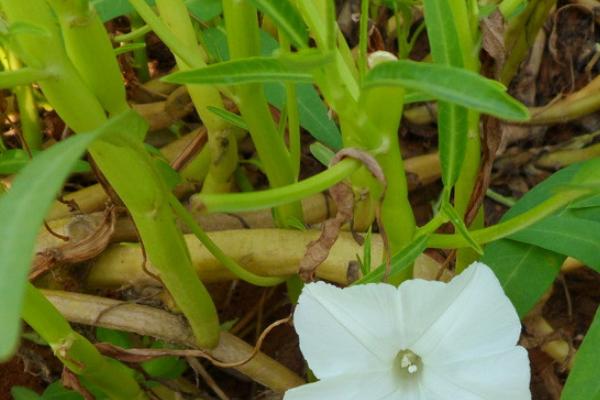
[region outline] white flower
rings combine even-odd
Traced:
[[[300,338],[300,348],[310,367],[320,381],[295,388],[286,392],[284,400],[520,400],[532,399],[529,388],[530,370],[526,349],[516,345],[520,334],[521,325],[514,308],[504,293],[495,275],[485,264],[475,263],[449,283],[419,280],[405,281],[399,288],[386,284],[359,285],[343,289],[321,282],[305,285],[294,315],[295,326]]]

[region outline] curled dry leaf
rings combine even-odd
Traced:
[[[337,239],[341,228],[346,223],[352,220],[354,201],[354,194],[352,188],[345,183],[341,182],[332,187],[329,191],[332,199],[336,206],[337,211],[335,216],[327,220],[323,223],[322,233],[318,239],[309,243],[305,255],[300,264],[299,270],[299,274],[302,280],[306,282],[310,282],[314,280],[316,270],[321,263],[326,260],[332,247]],[[331,161],[331,165],[334,165],[344,158],[348,157],[356,159],[362,162],[375,178],[382,184],[384,188],[381,200],[385,194],[386,180],[383,171],[373,156],[361,150],[353,148],[346,148],[338,152]],[[382,230],[382,237],[384,241],[384,245],[387,249],[387,241]],[[379,220],[379,212],[377,212],[378,223],[381,230],[383,226]]]
[[[84,215],[73,220],[67,229],[69,240],[63,245],[51,247],[41,250],[36,254],[32,268],[29,274],[29,279],[33,280],[58,265],[74,264],[80,262],[88,260],[100,254],[109,244],[115,228],[116,218],[115,208],[111,206],[104,213],[103,219],[98,225],[94,225],[93,220]]]
[[[496,11],[486,18],[482,20],[480,24],[482,33],[482,48],[495,60],[494,77],[498,78],[506,60],[506,50],[504,42],[504,34],[505,30],[504,19],[499,10]]]
[[[495,118],[485,116],[483,124],[484,140],[482,166],[481,167],[470,199],[465,218],[465,222],[467,226],[471,224],[475,218],[483,202],[490,184],[492,170],[496,156],[501,140],[501,125],[499,120]]]
[[[76,375],[67,368],[63,367],[61,378],[62,385],[66,388],[70,388],[77,392],[86,400],[94,400],[95,398],[92,393],[87,390]]]
[[[319,238],[309,243],[305,255],[300,264],[299,271],[300,277],[306,282],[314,281],[315,270],[321,263],[327,259],[330,250],[337,239],[340,229],[344,224],[352,219],[354,203],[354,194],[350,186],[342,182],[335,185],[329,191],[332,198],[336,205],[337,209],[336,215],[323,223],[322,231]]]

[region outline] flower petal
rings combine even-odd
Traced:
[[[407,293],[416,298],[428,296],[424,303],[418,306],[403,304],[403,319],[406,325],[418,325],[423,328],[423,320],[430,324],[424,328],[422,335],[408,347],[421,357],[425,365],[442,364],[483,357],[511,350],[517,342],[521,329],[520,321],[513,305],[503,291],[496,276],[485,264],[475,263],[441,289],[438,285],[434,286],[427,292],[414,293],[419,285],[403,285],[400,289],[406,298]]]
[[[470,400],[503,400],[507,399],[516,400],[531,400],[530,385],[530,368],[527,353],[524,348],[518,346],[513,349],[504,353],[483,358],[438,366],[426,366],[423,370],[423,385],[429,398],[433,398],[441,400],[453,400],[457,399]]]
[[[399,349],[397,338],[397,303],[396,290],[393,286],[385,284],[377,284],[359,285],[342,290],[332,285],[321,282],[307,284],[302,292],[294,316],[294,324],[300,339],[300,348],[310,367],[317,377],[323,379],[349,373],[387,371],[392,368],[394,359]]]
[[[284,400],[313,400],[317,399],[338,400],[385,400],[398,399],[393,395],[399,392],[399,388],[400,380],[390,371],[385,372],[369,372],[361,374],[351,374],[330,378],[313,383],[308,384],[289,390],[285,393]],[[405,390],[402,399],[413,400],[424,400],[424,398],[412,396],[409,390]]]

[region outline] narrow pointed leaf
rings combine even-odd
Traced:
[[[474,250],[479,254],[483,254],[483,250],[481,247],[472,237],[462,218],[458,214],[451,204],[445,201],[442,205],[441,212],[448,218],[455,228],[457,232],[463,236]]]
[[[438,143],[442,173],[442,181],[446,189],[452,188],[458,179],[460,174],[466,151],[466,147],[468,136],[468,109],[448,102],[440,101],[438,104]]]
[[[308,29],[297,9],[291,4],[289,0],[250,0],[251,3],[264,14],[270,18],[280,31],[284,33],[291,43],[298,48],[303,48],[307,47],[308,39]]]
[[[183,84],[206,84],[233,85],[247,83],[279,82],[286,81],[305,83],[312,82],[311,69],[317,68],[331,61],[332,57],[328,54],[316,53],[311,51],[306,53],[297,53],[293,56],[279,57],[256,57],[234,60],[211,65],[203,68],[174,73],[161,79],[165,82]]]
[[[119,126],[123,131],[127,131],[142,118],[133,111],[114,118],[103,127],[95,132],[77,135],[55,145],[43,152],[28,164],[16,177],[10,190],[0,198],[0,269],[0,291],[4,305],[10,305],[0,309],[0,360],[5,360],[11,355],[18,341],[22,303],[29,268],[34,255],[34,247],[36,238],[45,216],[68,173],[76,163],[90,144],[100,136],[108,132],[114,132]]]
[[[210,106],[207,109],[224,120],[235,126],[247,131],[248,127],[245,121],[238,115],[224,109],[216,107]]]
[[[379,64],[366,77],[365,86],[374,86],[397,85],[429,95],[434,98],[498,117],[506,120],[523,121],[529,117],[526,107],[506,93],[505,88],[495,81],[483,77],[476,73],[460,68],[444,65],[410,61],[404,60]]]
[[[465,56],[463,47],[467,44],[461,44],[461,34],[458,28],[458,24],[464,21],[455,18],[452,1],[423,0],[425,21],[433,60],[436,64],[465,68]],[[442,180],[447,191],[453,187],[459,177],[465,155],[468,136],[468,110],[455,103],[446,103],[444,98],[439,100],[438,107],[438,123],[440,158],[442,169]],[[466,3],[455,5],[462,8],[463,13],[458,13],[464,16]]]
[[[37,81],[48,79],[54,76],[47,70],[25,67],[18,70],[12,71],[4,71],[0,72],[0,88],[11,88],[22,85],[29,85]]]
[[[403,277],[399,281],[405,280],[411,277],[413,263],[417,258],[425,250],[429,236],[422,236],[417,238],[410,244],[398,253],[392,257],[390,265],[390,278]],[[361,284],[381,282],[385,275],[386,265],[382,264],[354,283],[355,284]]]

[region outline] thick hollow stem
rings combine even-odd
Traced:
[[[186,85],[196,109],[207,129],[208,135],[208,145],[210,149],[211,161],[203,186],[203,193],[212,193],[229,192],[232,185],[232,176],[237,167],[237,143],[234,133],[234,127],[210,111],[208,107],[225,108],[219,92],[215,87],[206,85]],[[189,68],[200,68],[206,66],[205,60],[206,56],[205,52],[197,43],[196,34],[184,2],[180,0],[158,0],[157,5],[161,18],[178,40],[188,48],[193,49],[202,56],[202,62],[194,65],[189,65],[178,57],[176,59],[180,70],[185,70]]]
[[[262,84],[246,84],[235,87],[235,98],[241,113],[248,127],[262,165],[271,186],[276,188],[294,183],[296,179],[287,148],[273,121]],[[260,55],[259,30],[256,9],[246,0],[224,0],[223,4],[227,36],[231,58],[235,59]],[[285,206],[276,209],[276,218],[281,226],[286,226],[289,218],[302,221],[302,212],[299,202],[288,202]]]
[[[278,229],[242,229],[207,233],[211,240],[220,248],[228,249],[228,256],[237,262],[242,263],[246,269],[254,274],[266,277],[287,277],[297,273],[299,263],[303,258],[308,244],[319,236],[319,230],[301,231]],[[92,287],[119,287],[127,283],[135,285],[157,285],[156,280],[142,269],[142,255],[139,245],[127,244],[110,246],[94,263],[87,277],[87,284]],[[357,244],[350,233],[342,232],[329,254],[328,258],[318,267],[316,273],[320,278],[339,283],[346,284],[359,277],[360,273],[352,261],[356,260],[358,255],[363,255],[363,248]],[[220,261],[192,235],[186,235],[186,240],[196,272],[204,282],[213,282],[234,279],[235,275],[222,265]],[[373,235],[371,252],[373,261],[382,258],[383,246],[379,235]],[[153,266],[148,266],[150,270],[154,272]]]

